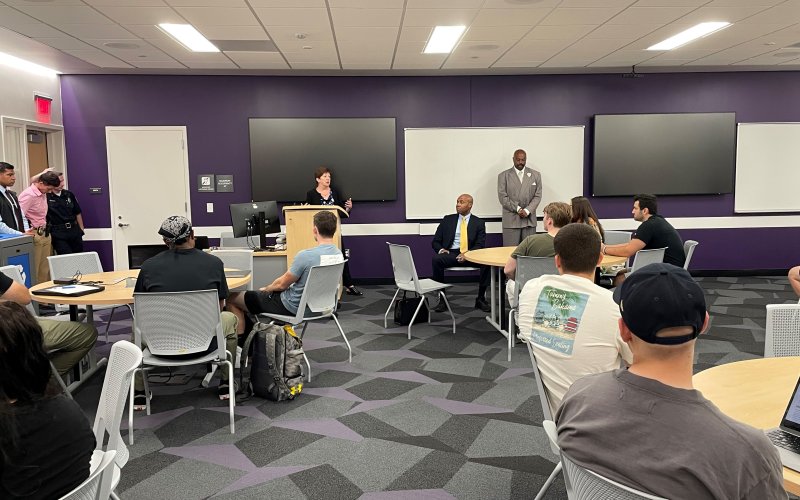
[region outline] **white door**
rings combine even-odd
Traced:
[[[157,233],[162,221],[169,215],[184,215],[188,217],[189,191],[188,157],[186,147],[186,127],[106,127],[106,132],[115,270],[128,269],[128,247],[132,245],[144,245],[163,244],[163,240]]]

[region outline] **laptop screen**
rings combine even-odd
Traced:
[[[800,391],[798,391],[798,387],[800,387],[800,379],[799,379],[786,410],[781,425],[782,427],[786,427],[795,431],[800,431]]]

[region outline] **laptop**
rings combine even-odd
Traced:
[[[793,393],[779,427],[765,431],[766,434],[772,442],[778,449],[782,464],[786,467],[800,472],[800,392],[797,391],[800,386],[800,380],[799,378]]]

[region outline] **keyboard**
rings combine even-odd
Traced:
[[[778,428],[770,430],[766,434],[775,446],[789,450],[800,455],[800,437],[794,435],[786,432]]]

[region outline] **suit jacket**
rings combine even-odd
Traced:
[[[3,194],[0,192],[0,217],[5,224],[12,229],[15,229],[21,232],[25,232],[24,223],[21,218],[17,217],[12,206]],[[21,206],[19,205],[19,201],[15,193],[7,188],[6,192],[11,195],[11,196],[19,208],[21,214],[23,218],[24,216],[21,211]]]
[[[451,214],[444,217],[437,229],[432,244],[433,251],[437,253],[443,248],[450,250],[455,238],[456,227],[459,222],[459,214]],[[469,250],[484,248],[486,235],[485,226],[485,222],[474,214],[471,214],[469,220],[467,227],[467,241]]]
[[[514,228],[537,227],[536,211],[542,196],[541,175],[538,171],[525,167],[523,177],[523,183],[519,181],[514,167],[502,172],[498,175],[498,196],[502,209],[502,228]],[[526,218],[521,218],[517,213],[517,206],[528,210],[530,215]]]

